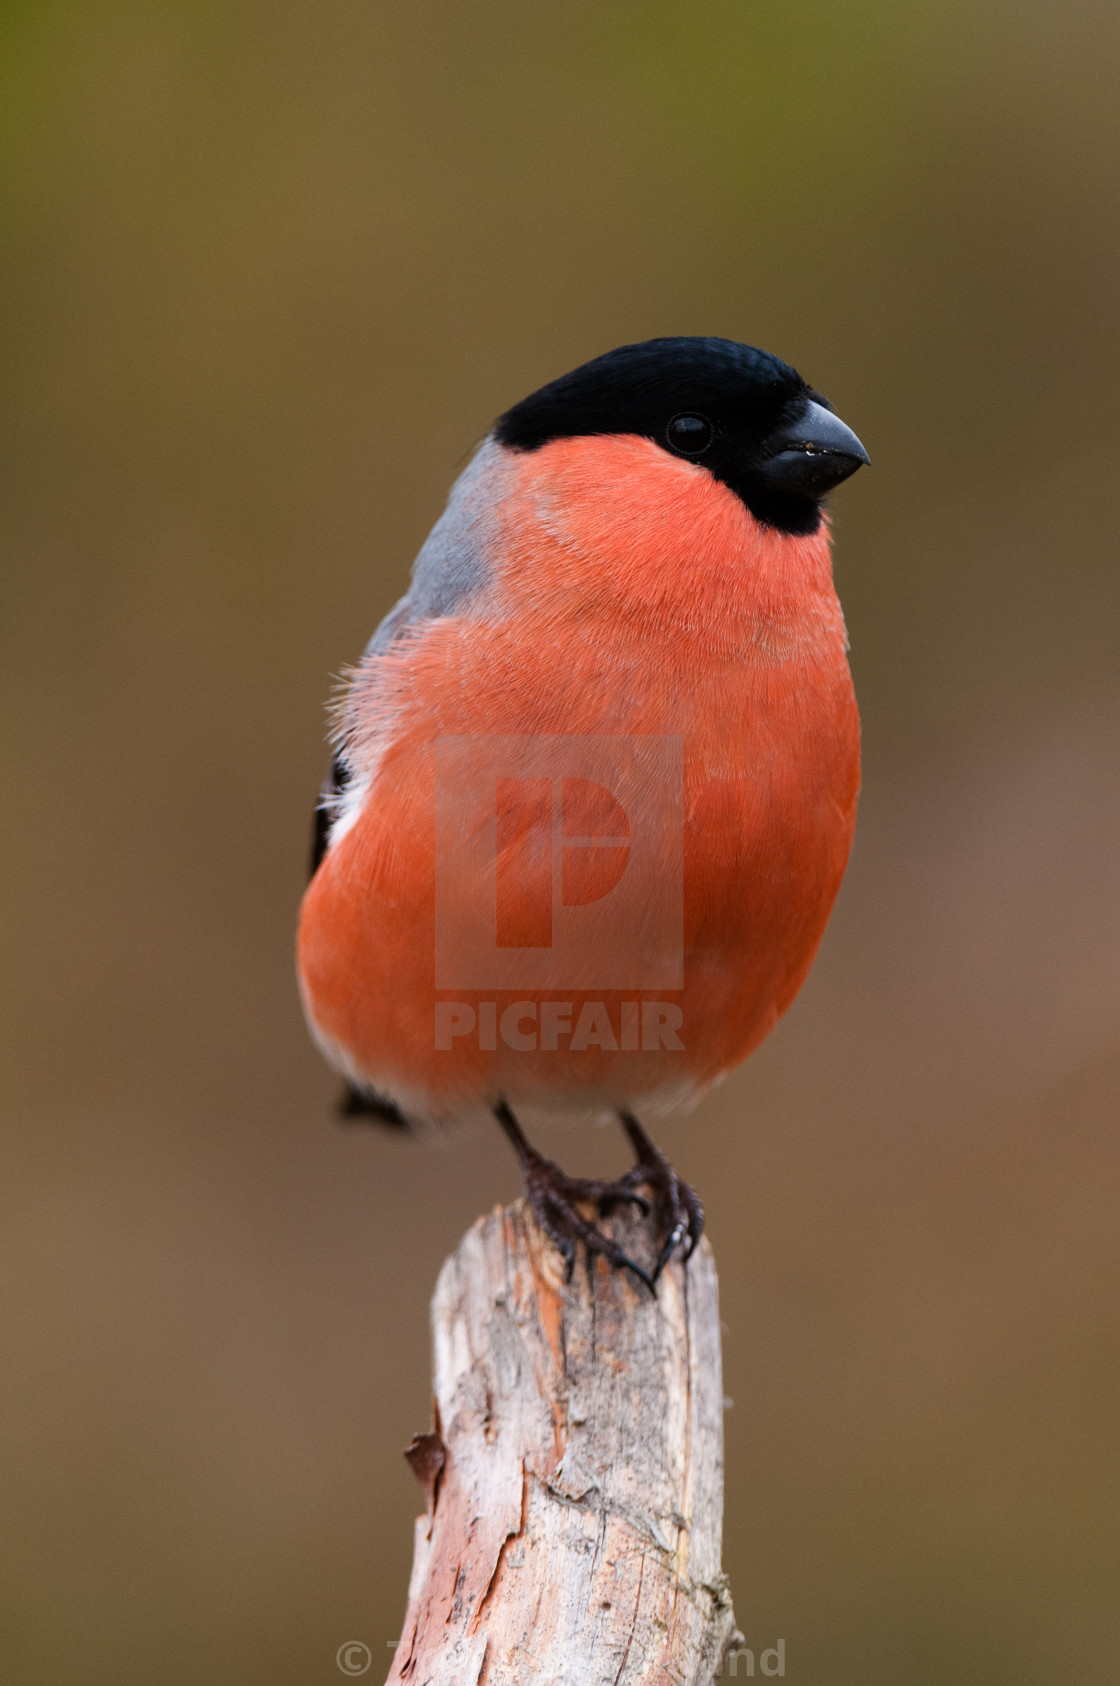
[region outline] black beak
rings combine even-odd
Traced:
[[[773,489],[819,499],[870,461],[868,455],[855,433],[828,409],[814,401],[809,401],[795,422],[786,424],[767,437],[763,446],[764,455],[753,471],[755,476]]]

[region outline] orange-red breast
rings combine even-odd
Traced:
[[[589,1192],[608,1204],[648,1183],[669,1210],[664,1258],[700,1233],[700,1208],[645,1136],[635,1117],[690,1103],[755,1049],[793,999],[816,952],[848,859],[859,787],[859,728],[821,498],[868,459],[857,438],[790,366],[756,349],[717,338],[672,338],[620,348],[555,381],[503,414],[461,477],[415,563],[411,589],[378,629],[350,681],[339,717],[335,766],[319,807],[317,864],[302,907],[298,966],[307,1019],[321,1048],[348,1080],[352,1106],[397,1121],[447,1121],[496,1110],[522,1155],[536,1212],[571,1260],[573,1235],[631,1265],[576,1205]],[[635,1171],[616,1185],[576,1184],[533,1154],[516,1123],[519,1108],[622,1115],[639,1155]]]

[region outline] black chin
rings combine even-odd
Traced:
[[[791,536],[808,536],[817,532],[821,524],[823,513],[821,503],[814,498],[794,493],[746,485],[732,488],[759,522]]]
[[[804,536],[814,534],[820,527],[822,516],[819,490],[814,485],[810,491],[797,479],[792,485],[770,473],[768,463],[759,464],[735,437],[723,436],[697,462],[736,495],[758,521],[790,536]]]
[[[701,464],[736,495],[758,522],[791,536],[808,536],[818,531],[822,518],[822,508],[819,499],[798,489],[769,483],[757,474],[744,471],[736,453],[717,451],[706,454]]]

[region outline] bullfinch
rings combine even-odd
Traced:
[[[298,924],[298,975],[308,1026],[327,1059],[347,1080],[343,1111],[402,1127],[495,1116],[519,1152],[531,1211],[571,1268],[577,1243],[653,1285],[669,1258],[694,1250],[704,1222],[700,1202],[652,1142],[639,1119],[691,1104],[754,1050],[793,1000],[813,960],[849,857],[860,777],[859,724],[822,498],[869,460],[860,440],[793,368],[766,352],[722,338],[676,336],[619,347],[548,384],[501,415],[460,477],[414,564],[410,589],[374,633],[337,706],[334,762],[316,808],[313,870]],[[612,1183],[568,1176],[528,1144],[520,1119],[532,1110],[618,1118],[636,1154],[634,1168]],[[657,1224],[648,1266],[624,1253],[600,1220],[625,1200]]]

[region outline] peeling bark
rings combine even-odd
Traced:
[[[479,1220],[443,1267],[432,1304],[436,1406],[441,1466],[428,1482],[433,1455],[411,1459],[429,1488],[429,1513],[417,1521],[406,1621],[388,1680],[414,1686],[655,1686],[710,1686],[737,1634],[720,1558],[723,1490],[721,1358],[715,1265],[705,1240],[687,1267],[675,1262],[662,1276],[656,1301],[626,1273],[579,1266],[566,1287],[559,1258],[519,1202]],[[621,1234],[634,1220],[620,1212],[613,1221]]]

